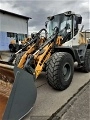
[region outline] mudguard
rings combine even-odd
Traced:
[[[14,68],[15,80],[13,86],[8,102],[3,116],[3,120],[18,120],[22,118],[32,109],[35,102],[36,101],[37,91],[34,81],[34,76],[31,74],[22,69],[19,68],[15,66]]]

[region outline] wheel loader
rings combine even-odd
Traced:
[[[42,39],[44,37],[42,36],[41,38],[40,35],[44,30],[45,34],[44,36],[47,37],[45,36],[47,35],[45,29],[41,29],[38,33],[32,33],[30,37],[28,37],[21,41],[19,40],[20,41],[16,42],[18,40],[11,40],[10,45],[9,43],[9,48],[10,52],[17,52],[25,46],[27,42],[28,43],[31,39],[32,41],[32,38],[36,37],[38,34],[38,37],[40,37],[39,39]],[[28,45],[28,48],[23,49],[24,51],[28,49],[29,47]],[[40,41],[41,41],[42,40],[40,40]]]
[[[74,63],[77,62],[80,69],[87,73],[90,72],[90,45],[87,41],[83,36],[82,32],[83,26],[80,29],[79,27],[82,22],[82,16],[71,11],[68,11],[63,13],[52,16],[47,17],[48,20],[45,24],[47,31],[47,37],[43,43],[36,45],[39,47],[32,52],[28,51],[31,49],[28,49],[23,55],[20,49],[16,54],[13,55],[7,64],[0,64],[3,68],[0,72],[1,76],[2,74],[3,69],[6,70],[9,79],[9,81],[11,77],[15,79],[12,83],[11,89],[12,89],[7,101],[7,104],[2,107],[4,113],[2,113],[2,119],[5,120],[17,120],[21,119],[29,112],[30,112],[33,107],[36,100],[37,92],[36,86],[35,85],[35,81],[42,71],[45,71],[48,84],[54,89],[61,91],[67,89],[70,85],[72,81],[74,72]],[[13,69],[11,65],[12,64],[14,59],[15,59],[14,74],[13,76],[13,72],[10,69]],[[8,66],[9,69],[7,69]],[[27,46],[29,45],[28,43]]]
[[[28,37],[29,38],[25,38],[24,40],[17,42],[15,41],[17,40],[11,40],[10,45],[9,43],[9,48],[10,52],[16,52],[25,46],[26,43],[32,39]],[[25,49],[24,48],[24,50],[25,50]]]

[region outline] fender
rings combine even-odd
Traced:
[[[76,61],[76,57],[74,49],[72,47],[64,46],[57,46],[54,48],[54,52],[67,52],[71,54],[74,60],[75,61]]]

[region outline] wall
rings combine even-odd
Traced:
[[[27,34],[27,20],[25,20],[25,19],[10,15],[6,14],[4,14],[0,13],[0,31],[8,32],[12,32],[21,33]]]
[[[27,34],[28,33],[27,24],[28,20],[14,16],[7,14],[0,13],[0,51],[5,50],[9,50],[9,47],[8,47],[11,40],[15,38],[11,37],[7,37],[7,32],[9,32],[21,34]]]

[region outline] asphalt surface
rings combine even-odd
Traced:
[[[61,120],[90,120],[90,83],[85,90],[86,91],[83,91],[81,95],[77,96],[77,100],[74,101],[74,102],[64,115],[61,117]],[[59,114],[58,112],[58,116],[59,118]]]
[[[90,75],[90,73],[84,73],[78,70],[75,70],[74,76],[71,84],[67,89],[61,92],[59,91],[57,91],[51,88],[48,84],[46,78],[45,73],[42,73],[36,81],[35,84],[37,87],[37,98],[34,106],[32,110],[27,116],[22,119],[25,120],[47,120],[52,115],[66,103],[67,103],[67,102],[82,86],[89,81]],[[64,120],[65,117],[65,120],[69,120],[68,119],[70,115],[67,115],[68,116],[63,116],[62,119],[63,120]],[[71,120],[80,120],[75,118],[74,118]],[[81,100],[86,98],[88,96],[85,96],[85,98],[81,98]],[[84,120],[88,120],[86,119],[81,119]],[[5,57],[2,58],[6,59]],[[82,102],[84,102],[83,100]],[[66,113],[64,114],[66,115]],[[56,117],[55,119],[57,119]],[[81,110],[81,107],[80,108]],[[74,112],[73,113],[74,115]]]
[[[89,82],[88,82],[83,86],[79,89],[77,93],[73,95],[73,97],[68,100],[66,104],[56,111],[49,119],[50,120],[90,120],[90,79]]]
[[[60,91],[56,91],[51,88],[46,81],[45,75],[44,73],[40,75],[41,76],[37,79],[36,83],[37,87],[37,99],[35,104],[32,110],[23,120],[46,120],[59,109],[75,94],[79,89],[80,88],[87,82],[88,82],[90,77],[89,76],[89,72],[88,74],[77,71],[75,71],[73,80],[69,88],[61,92]]]

